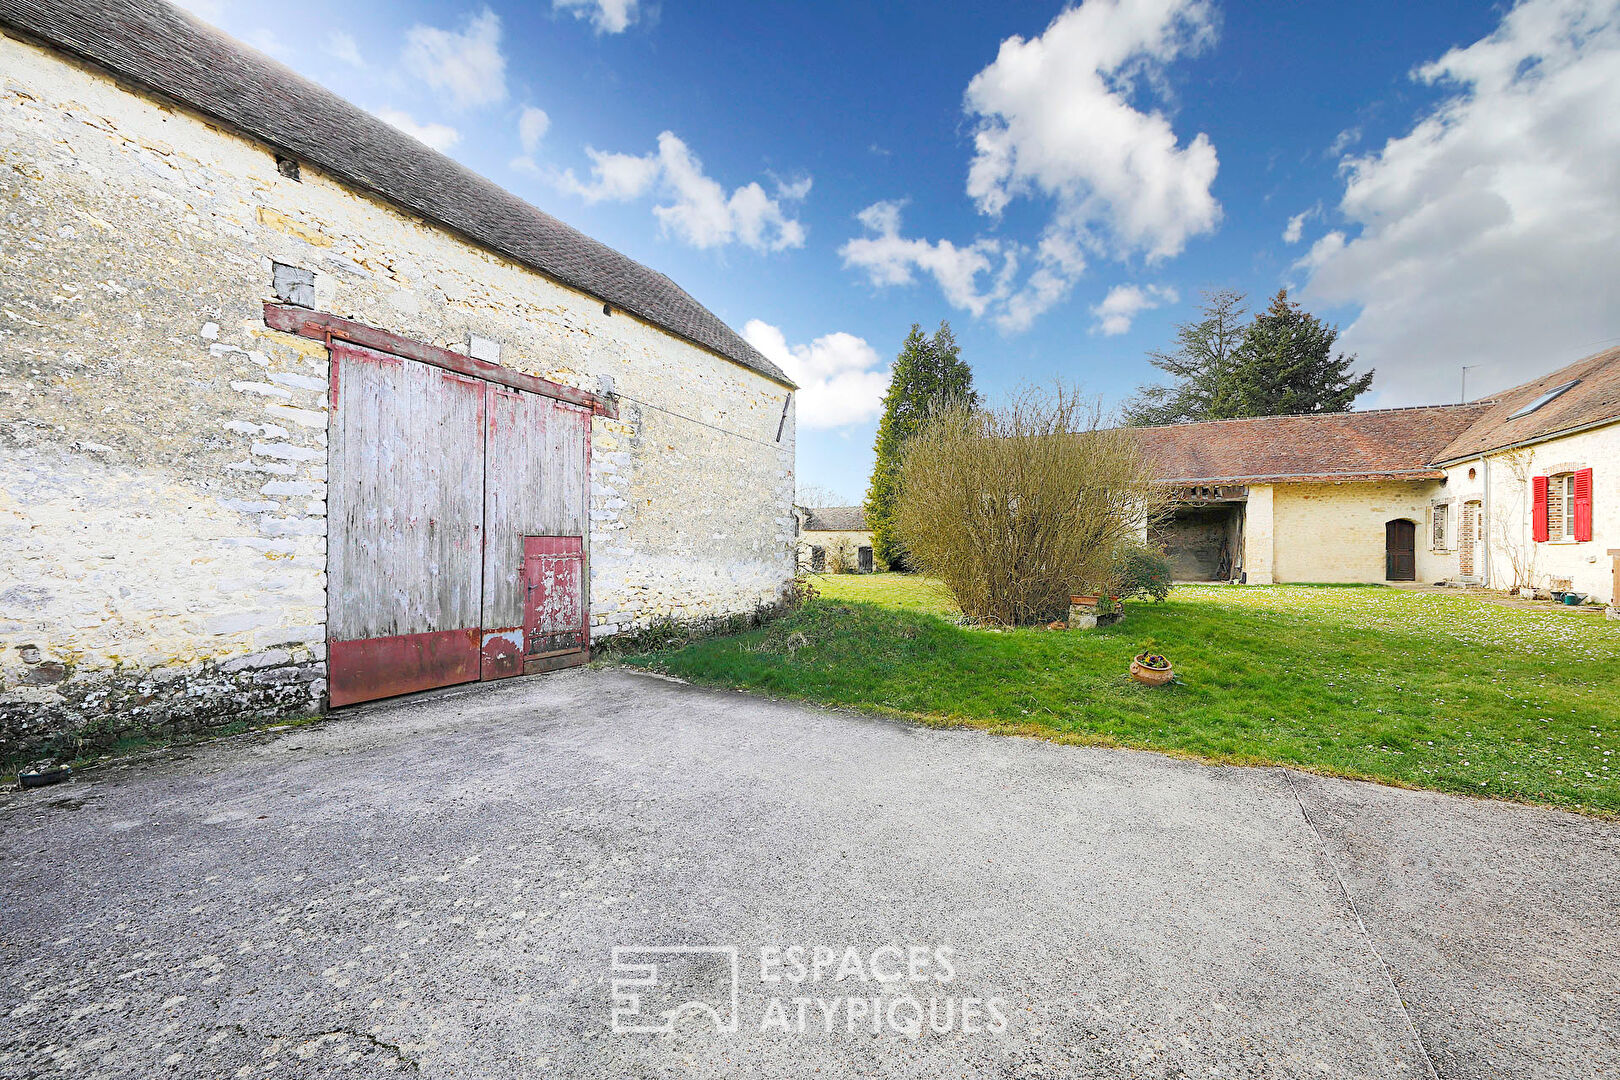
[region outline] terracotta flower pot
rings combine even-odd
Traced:
[[[1173,667],[1168,664],[1162,668],[1155,668],[1149,667],[1142,663],[1142,657],[1133,658],[1130,668],[1131,675],[1137,681],[1144,684],[1155,686],[1167,684],[1174,678]]]

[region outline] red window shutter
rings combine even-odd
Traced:
[[[1579,542],[1590,542],[1593,537],[1593,470],[1589,468],[1574,472],[1574,539]]]
[[[1549,538],[1548,506],[1549,480],[1548,476],[1537,476],[1532,478],[1533,505],[1532,510],[1532,536],[1534,542],[1546,542]]]

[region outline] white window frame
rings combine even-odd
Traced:
[[[1575,474],[1572,470],[1551,474],[1548,479],[1548,543],[1575,543],[1574,518]]]

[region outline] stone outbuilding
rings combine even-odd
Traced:
[[[0,0],[0,231],[0,449],[0,758],[32,748],[258,717],[310,715],[334,704],[581,663],[601,638],[655,619],[734,614],[776,602],[795,570],[793,385],[780,370],[672,281],[584,235],[226,35],[157,0],[79,3]]]
[[[867,526],[863,506],[817,508],[799,507],[799,565],[803,572],[871,572],[875,569],[872,535]]]
[[[1485,400],[1456,405],[1218,421],[1141,429],[1159,477],[1177,490],[1173,515],[1149,534],[1168,551],[1178,580],[1256,583],[1454,581],[1501,589],[1528,587],[1575,592],[1614,605],[1620,573],[1620,348],[1600,353]]]

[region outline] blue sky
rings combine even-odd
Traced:
[[[1620,0],[1526,0],[1518,5],[1452,2],[1222,3],[1215,0],[1087,0],[1083,3],[787,4],[563,0],[541,3],[354,3],[302,8],[297,41],[246,0],[193,0],[192,10],[440,148],[546,210],[672,277],[800,379],[800,482],[840,501],[862,497],[886,369],[911,323],[950,320],[981,388],[993,399],[1021,385],[1064,379],[1114,405],[1154,374],[1144,357],[1195,311],[1201,288],[1236,287],[1258,304],[1282,285],[1346,329],[1343,344],[1379,375],[1362,408],[1457,400],[1460,365],[1471,364],[1470,397],[1518,383],[1620,340]]]

